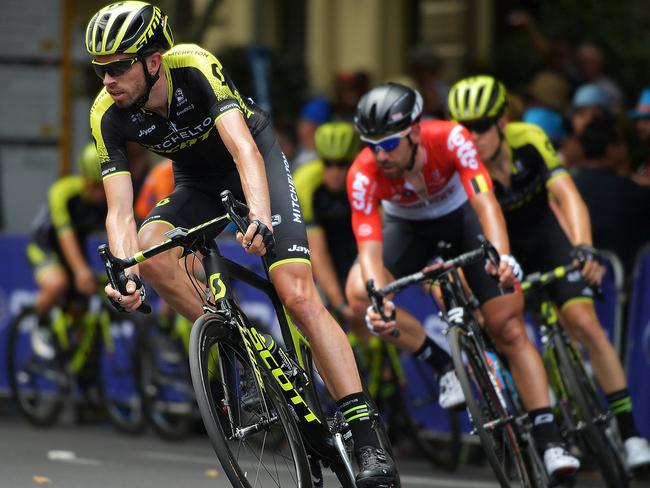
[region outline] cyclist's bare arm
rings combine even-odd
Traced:
[[[219,118],[215,124],[220,136],[231,155],[237,167],[245,198],[250,211],[250,221],[257,219],[271,229],[271,216],[269,191],[263,159],[241,113],[237,111],[231,111]],[[246,243],[253,242],[248,246],[244,246],[248,252],[258,255],[264,254],[265,249],[260,235],[255,236],[256,224],[251,224],[243,237],[238,233],[238,241]]]
[[[473,208],[477,215],[483,230],[487,238],[495,247],[500,255],[510,254],[510,248],[505,219],[499,204],[493,192],[484,192],[475,195],[470,200]],[[506,287],[512,287],[514,284],[514,276],[512,268],[503,260],[498,269],[499,279],[499,285]]]
[[[570,234],[568,237],[571,241],[572,245],[583,244],[592,244],[592,238],[589,213],[585,204],[571,176],[567,174],[553,179],[548,183],[548,189],[558,204],[563,217],[568,226]]]
[[[58,232],[57,237],[63,256],[74,276],[74,287],[81,293],[85,295],[89,295],[95,292],[96,288],[94,273],[84,258],[84,254],[78,242],[75,231],[69,227]]]
[[[564,221],[567,225],[569,233],[568,238],[574,246],[581,244],[592,245],[592,237],[589,212],[574,182],[570,175],[567,174],[550,180],[547,186],[553,197],[557,203]],[[586,280],[593,284],[600,284],[605,271],[604,267],[594,260],[590,260],[585,262],[582,270],[582,274]]]
[[[313,271],[315,278],[327,299],[329,303],[333,308],[338,309],[345,305],[345,297],[330,255],[324,231],[321,228],[308,228],[307,234]]]
[[[106,228],[108,237],[109,247],[115,256],[122,258],[135,254],[139,249],[133,206],[133,188],[130,174],[125,173],[107,177],[103,182],[107,201],[108,209],[106,221]],[[127,285],[127,291],[131,294],[123,296],[109,285],[105,286],[108,297],[120,302],[124,310],[131,311],[137,308],[141,302],[140,294],[135,293],[136,288],[135,283],[129,281]],[[126,270],[126,274],[134,273],[138,275],[137,266]]]
[[[364,285],[370,279],[374,280],[376,288],[383,287],[389,282],[391,278],[386,271],[383,262],[383,243],[380,241],[363,241],[359,243],[359,261]],[[382,334],[387,333],[394,329],[397,325],[394,319],[387,322],[383,321],[380,315],[370,308],[367,314],[371,320],[376,332]],[[394,312],[395,308],[392,302],[386,302],[384,309],[386,315],[389,316]]]

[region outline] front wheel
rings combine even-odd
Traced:
[[[495,475],[502,487],[520,486],[525,487],[535,486],[531,481],[527,471],[527,464],[515,430],[515,417],[505,408],[502,394],[497,388],[497,379],[490,372],[483,355],[483,351],[474,337],[460,326],[452,326],[449,333],[449,338],[454,367],[465,397],[470,418]]]
[[[207,313],[196,321],[191,332],[189,353],[192,380],[203,422],[214,449],[229,480],[236,487],[311,487],[311,472],[299,432],[275,380],[268,373],[266,369],[254,367],[238,330],[221,316]],[[263,389],[259,385],[258,379],[262,379]]]
[[[557,358],[562,380],[565,384],[573,407],[573,415],[579,426],[577,432],[582,438],[581,446],[588,451],[595,461],[607,486],[611,488],[625,488],[630,484],[618,449],[614,445],[610,431],[610,420],[607,414],[603,409],[590,377],[586,371],[579,351],[571,344],[566,342],[561,334],[554,334],[553,343]]]

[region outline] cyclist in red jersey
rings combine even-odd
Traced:
[[[369,278],[379,287],[397,277],[417,271],[437,254],[436,245],[441,239],[451,244],[455,254],[477,247],[477,234],[482,233],[495,245],[502,257],[499,269],[487,268],[497,279],[490,278],[482,264],[466,267],[465,273],[468,283],[479,302],[487,331],[509,362],[516,385],[534,426],[534,433],[543,452],[546,468],[550,475],[571,473],[578,469],[580,462],[565,450],[550,407],[546,374],[539,354],[525,332],[523,317],[523,299],[521,293],[507,293],[502,287],[512,287],[522,270],[511,255],[504,217],[492,190],[492,182],[466,129],[454,122],[442,121],[420,122],[423,100],[417,91],[395,83],[389,83],[375,88],[362,97],[357,108],[355,125],[367,147],[357,156],[348,174],[348,195],[352,209],[352,222],[359,249],[359,258],[348,276],[346,292],[349,303],[360,316],[365,315],[370,330],[431,364],[438,373],[451,370],[450,359],[425,333],[419,321],[403,309],[396,309],[392,302],[386,300],[385,311],[389,316],[396,310],[396,318],[386,323],[369,304],[364,285]],[[396,326],[401,330],[398,338],[389,334]]]

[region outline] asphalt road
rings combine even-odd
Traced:
[[[170,443],[149,432],[139,436],[129,436],[115,432],[109,425],[75,425],[63,423],[50,429],[35,429],[10,412],[0,412],[0,488],[32,488],[38,486],[57,488],[158,488],[176,487],[210,488],[231,486],[222,471],[207,439],[200,433],[185,441]],[[442,487],[451,488],[486,488],[499,487],[486,466],[463,467],[454,473],[442,473],[434,470],[424,461],[410,455],[399,460],[403,487],[408,488]],[[576,486],[589,488],[602,486],[593,472],[581,476]],[[326,478],[326,486],[338,486],[333,476]],[[633,486],[650,487],[650,483],[637,483]]]

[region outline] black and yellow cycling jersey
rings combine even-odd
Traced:
[[[341,285],[345,283],[348,273],[356,258],[357,252],[356,240],[352,229],[350,204],[345,189],[338,193],[328,190],[323,181],[324,166],[320,160],[316,160],[299,167],[294,174],[294,181],[303,214],[304,222],[310,232],[319,231],[324,233],[330,255]]]
[[[521,122],[513,122],[506,125],[504,131],[504,137],[508,147],[511,164],[510,187],[507,188],[498,181],[493,178],[494,191],[504,213],[510,233],[532,226],[549,210],[547,185],[556,178],[568,175],[550,141],[542,129],[534,125]]]
[[[69,230],[73,230],[82,250],[85,251],[85,240],[89,234],[103,231],[107,212],[106,204],[95,205],[84,199],[83,194],[85,182],[82,176],[73,175],[62,178],[53,184],[49,190],[47,204],[43,206],[32,225],[31,240],[28,246],[27,252],[30,262],[36,267],[40,267],[44,264],[64,264],[57,236]]]
[[[572,247],[549,204],[548,186],[555,178],[570,176],[563,166],[548,137],[539,127],[527,123],[514,122],[506,125],[504,133],[511,159],[511,188],[506,188],[494,178],[493,180],[495,193],[503,210],[506,219],[512,254],[517,258],[526,273],[549,269],[566,264],[571,260],[570,253]],[[556,304],[562,307],[577,301],[593,301],[593,292],[577,270],[553,285],[550,290],[551,296]]]
[[[167,118],[144,109],[130,108],[120,110],[104,87],[92,105],[90,115],[91,131],[96,143],[104,179],[127,171],[126,141],[133,141],[157,153],[173,160],[176,185],[188,182],[209,187],[222,178],[236,172],[233,160],[215,128],[215,121],[230,111],[241,111],[253,137],[269,124],[269,117],[251,101],[243,99],[217,58],[197,45],[180,44],[163,54],[163,67],[168,85]]]

